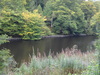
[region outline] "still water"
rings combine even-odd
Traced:
[[[61,37],[45,38],[44,39],[37,41],[27,41],[23,40],[11,41],[8,43],[6,43],[0,46],[0,48],[7,48],[11,50],[11,54],[13,55],[15,59],[19,64],[24,61],[28,61],[29,59],[29,55],[32,55],[33,53],[33,49],[35,54],[36,52],[37,54],[37,50],[38,51],[43,54],[44,52],[45,54],[46,52],[47,56],[50,51],[55,53],[58,52],[58,53],[62,51],[62,49],[64,50],[66,48],[72,48],[74,44],[75,45],[79,46],[78,47],[78,49],[79,49],[83,52],[87,52],[85,51],[92,49],[93,51],[93,44],[96,39],[96,37],[94,36],[80,36],[82,37],[78,36],[79,37],[75,36],[77,37],[73,36],[75,37]]]

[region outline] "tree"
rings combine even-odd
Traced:
[[[93,2],[91,1],[83,1],[85,2],[81,3],[81,8],[84,13],[85,19],[87,22],[85,29],[85,33],[88,34],[92,34],[93,32],[92,33],[92,28],[90,24],[90,20],[92,17],[96,12],[96,7],[95,7]]]
[[[36,6],[34,0],[26,0],[27,4],[25,6],[26,10],[31,11],[31,12],[38,7]]]
[[[46,3],[46,7],[44,9],[44,15],[47,16],[48,20],[52,21],[51,22],[51,27],[53,27],[53,31],[56,33],[61,34],[74,34],[83,33],[84,31],[85,20],[84,19],[84,15],[81,9],[80,8],[79,4],[78,4],[77,0],[72,0],[74,1],[70,0],[51,0]]]
[[[96,11],[99,12],[100,12],[100,1],[95,1],[94,4],[96,8]]]
[[[1,11],[0,20],[0,34],[5,34],[15,36],[13,35],[18,35],[21,31],[23,23],[23,19],[21,15],[22,14],[12,10],[3,10]]]
[[[85,15],[85,19],[87,20],[91,20],[90,19],[96,12],[96,7],[95,7],[93,2],[87,1],[83,1],[85,2],[81,3],[81,8]]]
[[[0,3],[1,9],[9,9],[17,11],[20,11],[25,10],[24,5],[26,4],[26,0],[0,0]]]
[[[8,10],[10,11],[4,10],[3,9],[1,15],[3,16],[0,16],[0,34],[7,34],[13,36],[20,36],[24,39],[28,39],[35,40],[40,39],[42,36],[49,35],[51,34],[50,29],[46,26],[44,20],[45,22],[45,17],[41,16],[38,12],[38,10],[34,10],[33,13],[26,11],[18,13],[19,12],[12,11]]]
[[[38,6],[41,6],[42,10],[43,10],[47,1],[50,1],[48,0],[26,0],[27,4],[26,3],[25,7],[27,10],[32,12],[33,10],[38,8]]]
[[[25,23],[23,25],[23,31],[19,34],[22,35],[24,39],[30,39],[35,40],[39,39],[43,36],[46,35],[50,35],[50,31],[48,27],[46,26],[44,21],[46,20],[45,17],[41,16],[38,12],[38,10],[34,10],[33,13],[29,12],[23,12],[22,14],[23,18],[25,21]]]
[[[41,5],[38,5],[37,10],[38,8],[38,13],[42,15],[43,15],[43,13]]]
[[[92,27],[93,27],[94,30],[93,31],[99,34],[100,32],[100,12],[98,12],[92,17],[90,22]]]

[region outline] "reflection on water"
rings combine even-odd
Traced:
[[[93,42],[95,41],[96,37],[94,36],[83,36],[81,37],[61,37],[49,38],[45,38],[41,40],[37,41],[27,41],[23,40],[17,41],[11,41],[8,43],[1,45],[0,48],[5,48],[3,47],[10,49],[12,54],[13,54],[16,61],[20,63],[24,60],[27,61],[28,61],[29,55],[32,55],[33,54],[33,50],[34,48],[34,52],[37,53],[37,50],[42,53],[46,52],[44,53],[48,54],[50,51],[55,53],[57,52],[61,52],[62,49],[69,48],[73,47],[73,45],[78,45],[78,47],[82,52],[86,52],[86,51],[91,49],[92,47],[93,49]]]

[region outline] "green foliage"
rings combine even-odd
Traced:
[[[83,71],[81,75],[99,75],[100,73],[100,69],[99,65],[97,61],[92,61],[91,63],[85,71]]]
[[[18,13],[19,12],[14,11],[10,10],[12,11],[8,10],[2,10],[2,16],[0,16],[0,31],[1,29],[0,33],[3,34],[7,34],[12,36],[16,36],[15,35],[23,37],[23,39],[28,39],[35,40],[39,39],[43,36],[48,35],[52,34],[51,33],[48,27],[46,26],[44,20],[45,22],[45,17],[41,16],[38,12],[38,10],[34,10],[33,13],[26,11]]]
[[[7,71],[8,66],[10,65],[13,60],[12,61],[12,57],[9,50],[7,49],[3,49],[1,50],[0,51],[0,75],[3,73],[6,73]],[[6,40],[10,38],[6,35],[0,35],[0,45],[8,41]]]
[[[94,2],[90,1],[85,1],[81,3],[81,8],[84,13],[85,21],[86,19],[85,32],[87,34],[94,34],[93,29],[95,28],[91,26],[90,21],[92,17],[92,15],[93,17],[96,12],[96,8],[94,4]]]
[[[96,8],[96,11],[99,12],[100,12],[100,1],[95,1],[94,4]]]
[[[43,14],[47,17],[47,21],[50,21],[51,22],[51,26],[53,30],[53,32],[57,33],[58,34],[82,34],[82,33],[87,34],[92,34],[97,33],[94,31],[95,27],[90,25],[92,24],[90,23],[91,19],[99,9],[99,5],[96,6],[96,3],[92,1],[88,1],[80,0],[82,1],[76,0],[66,0],[68,1],[64,0],[63,1],[61,0],[51,0],[47,1],[47,2],[43,11],[44,11]]]
[[[7,49],[4,49],[0,50],[0,73],[5,73],[7,69],[7,67],[11,64],[12,60],[12,56],[10,55],[10,51]]]
[[[85,15],[85,19],[87,20],[91,18],[96,12],[96,8],[93,2],[89,1],[83,1],[85,2],[81,3],[81,8]]]
[[[99,7],[100,9],[99,2],[100,1],[96,2],[91,1],[77,0],[0,0],[0,10],[1,8],[0,15],[0,34],[7,34],[13,36],[20,36],[25,39],[30,39],[35,40],[39,39],[43,36],[47,35],[51,35],[50,29],[45,25],[45,22],[48,22],[48,25],[54,33],[59,34],[64,34],[64,35],[68,34],[72,34],[76,35],[81,34],[95,34],[99,32],[99,18],[98,18],[94,15],[98,15],[95,13],[99,12]],[[36,13],[35,10],[38,10]],[[25,15],[22,14],[25,13]],[[30,16],[32,17],[29,17]],[[45,19],[47,20],[44,20]]]
[[[33,10],[38,9],[39,4],[43,10],[44,9],[46,2],[50,0],[26,0],[26,4],[25,7],[28,11],[32,12]]]
[[[90,22],[92,27],[94,27],[94,32],[98,34],[100,33],[100,12],[98,12],[92,17]]]
[[[35,5],[35,1],[33,0],[26,0],[27,4],[25,6],[26,10],[31,11],[31,12],[38,7]]]
[[[97,51],[96,55],[97,54],[98,61],[97,59],[98,63],[98,64],[100,68],[100,32],[99,34],[99,38],[96,42],[96,46],[95,44],[96,48],[96,53]],[[100,69],[99,72],[100,74]]]
[[[44,15],[47,16],[48,20],[49,18],[51,22],[51,27],[53,27],[53,31],[58,34],[76,34],[83,33],[84,31],[85,26],[86,22],[84,18],[84,14],[80,8],[79,4],[78,4],[77,0],[72,1],[68,0],[67,1],[65,0],[61,1],[63,0],[59,0],[53,1],[55,0],[51,0],[49,1],[48,1],[45,7],[44,11]],[[47,13],[48,12],[50,13]]]
[[[24,4],[25,5],[26,4],[26,0],[0,0],[0,5],[1,9],[9,9],[17,11],[21,11],[25,10]]]
[[[41,5],[38,5],[37,10],[38,8],[38,13],[42,15],[43,13]]]
[[[16,35],[20,32],[22,23],[23,23],[23,20],[20,13],[16,13],[15,11],[11,10],[2,10],[0,17],[0,34],[5,34],[12,35]]]
[[[33,13],[27,12],[23,12],[22,14],[23,18],[25,21],[23,27],[23,31],[19,34],[22,35],[24,39],[30,39],[35,40],[39,39],[43,36],[48,35],[52,34],[51,33],[48,27],[46,26],[44,21],[46,20],[45,17],[41,16],[38,12],[38,10],[34,10]]]
[[[7,39],[11,38],[7,36],[9,35],[0,35],[0,45],[4,43],[8,42]]]
[[[56,7],[55,3],[57,2],[53,0],[49,0],[49,2],[48,0],[44,8],[43,13],[44,16],[47,16],[47,18],[51,18],[52,17],[52,13],[55,7]]]
[[[90,63],[85,71],[83,71],[81,75],[99,75],[100,73],[100,38],[98,41],[97,39],[95,46],[96,46],[96,50],[95,54],[96,60],[91,60],[91,63]]]

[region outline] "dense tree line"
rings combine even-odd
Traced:
[[[25,39],[29,39],[36,40],[41,38],[42,36],[51,35],[51,33],[60,34],[69,35],[67,34],[72,34],[76,35],[81,34],[96,34],[100,32],[100,1],[94,1],[88,0],[90,1],[78,0],[0,0],[0,34],[7,34],[13,36],[20,36]]]

